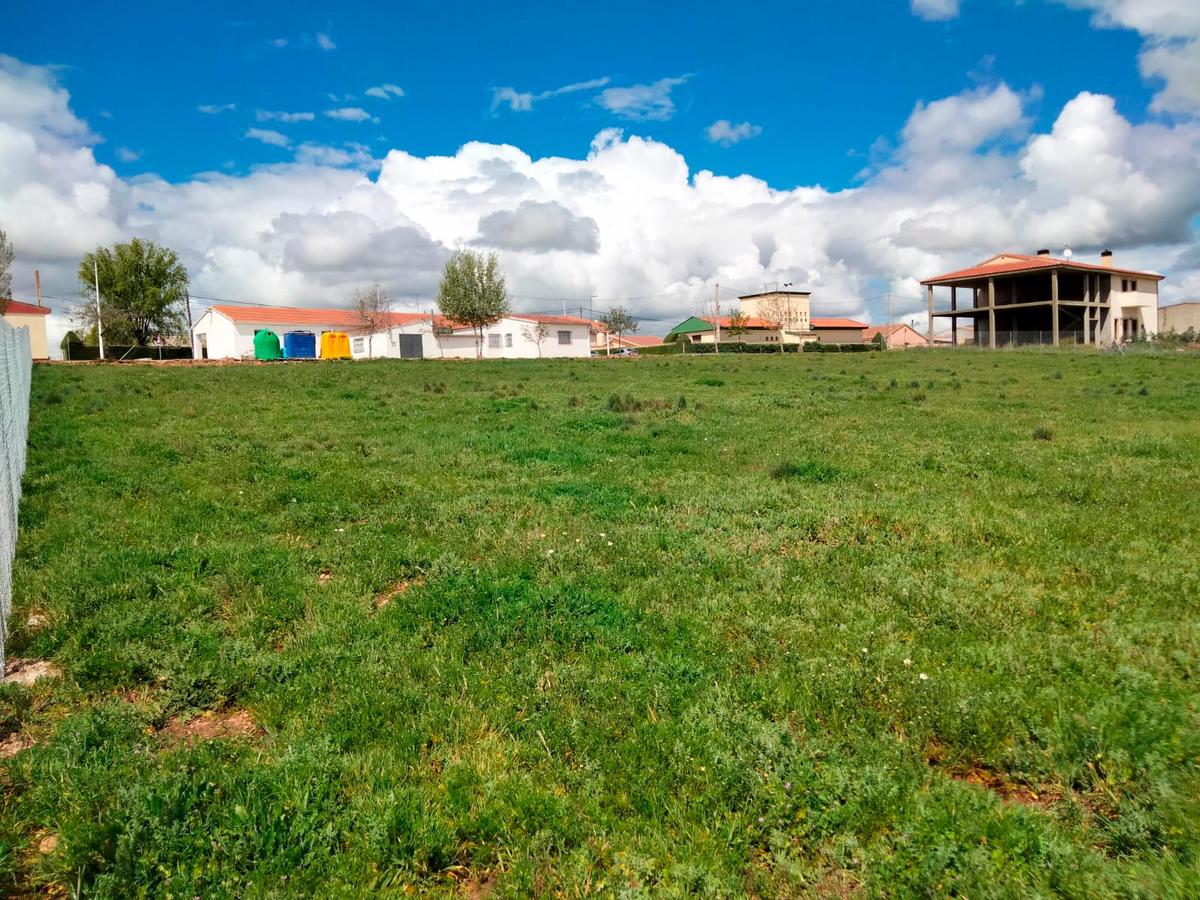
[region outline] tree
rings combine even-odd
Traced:
[[[497,321],[509,312],[510,307],[504,278],[495,253],[485,255],[475,251],[459,249],[455,251],[445,265],[438,291],[438,305],[444,315],[453,321],[470,326],[475,334],[477,357],[482,358],[483,328]]]
[[[98,270],[100,288],[100,318],[106,341],[116,344],[146,345],[155,337],[178,337],[186,331],[184,314],[181,305],[185,300],[189,276],[174,250],[137,238],[109,249],[101,247],[83,257],[78,268],[78,279],[85,302],[75,312],[86,328],[94,329],[98,323],[95,281]]]
[[[749,317],[743,312],[739,310],[729,317],[729,324],[727,328],[728,332],[736,337],[742,336],[746,334],[748,330],[748,323]]]
[[[617,335],[618,345],[623,334],[636,332],[638,328],[638,323],[626,310],[623,306],[611,307],[606,315],[600,317],[598,321],[604,326],[609,333]]]
[[[779,345],[780,353],[784,352],[784,330],[785,320],[789,311],[789,306],[787,298],[778,294],[776,294],[763,300],[760,304],[760,309],[763,317],[775,323],[779,333]]]
[[[382,330],[387,330],[387,346],[390,346],[391,338],[390,320],[393,302],[391,297],[378,283],[367,288],[358,290],[353,297],[354,309],[359,321],[359,328],[367,337],[368,358],[373,358],[373,336]]]
[[[11,284],[12,280],[11,267],[14,257],[14,252],[11,244],[8,239],[5,231],[0,228],[0,314],[6,309],[11,298]]]
[[[541,346],[544,341],[547,340],[551,332],[549,325],[543,321],[538,321],[530,325],[526,326],[522,329],[522,335],[528,340],[535,342],[537,348],[539,359],[542,354]]]

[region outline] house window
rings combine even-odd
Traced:
[[[1122,279],[1121,283],[1122,287],[1122,291],[1129,292],[1133,292],[1138,290],[1137,284],[1137,280],[1133,279]]]
[[[570,345],[571,341],[571,331],[567,330],[559,330],[557,333],[557,340],[559,345]]]
[[[509,348],[513,347],[513,335],[510,333],[506,333],[504,337],[505,347]]]
[[[501,347],[501,335],[497,334],[488,334],[488,347],[491,349],[496,349]]]
[[[361,353],[365,351],[365,338],[358,337],[353,339],[352,344],[352,350],[356,353]]]

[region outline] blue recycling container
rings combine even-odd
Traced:
[[[312,359],[316,357],[316,339],[313,332],[303,331],[293,331],[285,334],[284,339],[284,358],[291,359]]]

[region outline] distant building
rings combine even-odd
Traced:
[[[196,358],[254,358],[254,335],[262,329],[273,331],[285,346],[288,332],[311,332],[318,347],[322,333],[341,332],[348,334],[353,358],[464,358],[476,356],[476,337],[470,326],[454,322],[439,314],[395,312],[388,314],[383,327],[372,332],[365,328],[361,318],[354,310],[258,306],[213,305],[193,326],[193,350]],[[488,358],[588,357],[590,349],[590,321],[576,317],[511,314],[483,329],[482,356]],[[545,325],[540,336],[536,326]]]
[[[831,318],[817,317],[810,320],[811,328],[817,339],[821,343],[841,344],[852,343],[862,343],[864,339],[864,333],[869,328],[868,324],[850,318]]]
[[[1166,332],[1173,332],[1181,334],[1190,330],[1200,332],[1200,301],[1186,301],[1159,308],[1159,331]]]
[[[892,325],[872,326],[863,331],[863,341],[868,343],[874,341],[877,335],[883,334],[886,349],[903,349],[916,346],[923,347],[928,346],[928,338],[920,334],[908,324],[902,323]]]
[[[971,322],[977,344],[993,348],[1015,344],[1111,344],[1154,333],[1159,328],[1158,285],[1163,275],[1114,266],[1112,251],[1103,251],[1098,264],[1050,256],[1048,249],[1033,255],[1001,253],[974,266],[921,280],[926,287],[929,318],[928,335],[932,341],[936,316],[951,324],[952,343],[958,343],[958,324]],[[935,291],[939,287],[949,289],[949,308],[935,309]]]
[[[776,290],[739,296],[741,312],[747,317],[775,323],[777,330],[781,329],[783,343],[801,343],[812,339],[810,328],[811,291]]]
[[[25,327],[29,329],[31,354],[33,359],[49,359],[46,322],[51,311],[47,307],[14,300],[9,300],[3,314],[4,319],[11,327]]]
[[[768,343],[778,344],[781,340],[781,330],[777,322],[757,317],[748,317],[739,323],[728,317],[714,317],[692,316],[673,328],[663,340],[667,342],[682,340],[692,344],[710,344],[716,342],[719,326],[721,342]],[[739,331],[734,332],[735,325],[740,325]],[[810,335],[810,339],[816,338]]]

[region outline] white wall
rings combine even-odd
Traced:
[[[1121,291],[1122,280],[1134,280],[1115,272],[1112,276],[1112,288],[1110,294],[1111,313],[1109,323],[1111,331],[1104,336],[1108,341],[1118,337],[1116,326],[1118,318],[1133,318],[1139,320],[1139,330],[1148,335],[1157,333],[1159,324],[1158,305],[1158,281],[1140,278],[1136,283],[1137,291]]]

